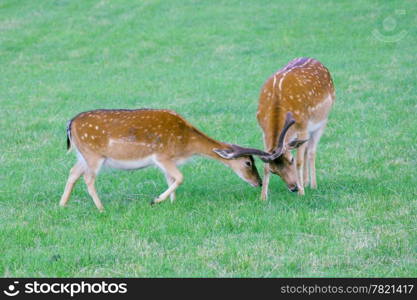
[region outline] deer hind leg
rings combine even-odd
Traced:
[[[88,166],[84,173],[84,179],[87,186],[88,192],[92,198],[96,206],[99,210],[101,213],[104,209],[104,208],[97,194],[94,183],[97,175],[104,161],[105,160],[101,157],[97,156],[87,156],[86,159]]]
[[[178,169],[176,165],[172,160],[164,159],[158,159],[156,162],[157,166],[170,178],[172,178],[172,182],[166,191],[161,194],[155,199],[150,203],[152,204],[159,203],[167,199],[168,196],[172,195],[178,187],[182,184],[183,180],[183,176],[182,174]]]
[[[75,184],[84,172],[84,165],[82,162],[78,161],[73,167],[70,171],[70,173],[64,190],[63,194],[59,203],[60,206],[65,206],[69,198]]]
[[[264,176],[262,186],[261,199],[264,201],[266,201],[268,197],[268,190],[270,178],[270,174],[271,174],[269,167],[269,164],[266,163],[264,166]]]
[[[309,150],[308,148],[309,154],[309,158],[310,178],[310,184],[311,188],[315,189],[317,188],[316,173],[315,163],[317,146],[322,135],[324,131],[326,125],[323,125],[322,127],[317,130],[311,135],[311,139],[308,144]]]

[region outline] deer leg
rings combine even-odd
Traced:
[[[152,204],[159,203],[167,199],[168,195],[169,196],[182,184],[183,180],[183,175],[178,169],[176,165],[173,161],[166,159],[159,159],[156,163],[158,167],[162,169],[166,175],[173,179],[173,183],[169,186],[167,190],[161,194],[155,199],[150,203]]]
[[[270,178],[270,173],[271,173],[269,168],[269,164],[265,164],[264,167],[264,175],[262,187],[261,198],[264,201],[266,201],[268,197],[268,189]]]
[[[315,189],[317,188],[316,173],[315,163],[316,155],[316,151],[318,143],[324,131],[325,125],[313,133],[311,137],[311,142],[310,140],[308,145],[309,149],[309,158],[310,178],[310,184],[311,188]]]
[[[84,167],[83,163],[78,161],[72,168],[70,171],[69,175],[63,194],[59,203],[60,206],[65,206],[67,202],[68,201],[73,188],[77,180],[80,178],[84,171]]]
[[[310,186],[311,188],[315,189],[317,188],[316,173],[315,163],[316,153],[314,152],[312,152],[309,159],[309,163],[311,171],[310,178],[311,179]]]
[[[96,177],[103,162],[103,158],[99,158],[95,157],[93,158],[89,157],[89,158],[85,160],[87,161],[89,168],[85,171],[84,175],[84,179],[87,186],[88,191],[94,202],[99,211],[102,212],[104,211],[104,208],[98,196],[94,185]]]
[[[167,174],[165,174],[166,179],[168,187],[169,187],[174,183],[174,179],[170,176]],[[170,195],[170,200],[172,204],[175,201],[176,197],[175,191],[173,191]]]
[[[304,143],[298,148],[296,156],[296,164],[298,180],[298,194],[300,195],[304,195],[304,177],[303,173],[304,169],[304,159],[307,145]],[[307,134],[303,135],[301,135],[297,138],[302,139],[307,139]]]
[[[307,143],[307,146],[305,150],[304,158],[303,169],[303,181],[304,187],[307,187],[309,183],[309,157],[310,153],[309,152],[309,147]]]

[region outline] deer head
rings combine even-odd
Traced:
[[[225,160],[224,163],[230,167],[239,177],[253,186],[256,187],[262,186],[262,181],[257,170],[253,157],[253,153],[248,153],[243,150],[250,148],[244,148],[233,144],[229,144],[227,149],[213,149],[213,152]]]
[[[295,123],[294,119],[291,112],[286,113],[286,119],[283,128],[278,137],[277,147],[270,153],[254,148],[246,148],[236,145],[231,145],[232,148],[227,150],[216,150],[217,153],[224,158],[229,159],[235,159],[242,156],[253,155],[258,156],[263,161],[268,164],[265,166],[273,173],[281,177],[287,185],[290,191],[295,192],[298,190],[297,181],[297,172],[293,156],[290,151],[297,148],[308,140],[293,140],[289,142],[285,142],[288,131]]]

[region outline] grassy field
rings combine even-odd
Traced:
[[[96,276],[207,277],[372,276],[417,276],[417,185],[416,164],[417,12],[413,1],[267,1],[137,1],[1,0],[0,8],[0,276]],[[289,193],[279,177],[272,177],[269,203],[260,202],[260,190],[249,186],[218,162],[199,157],[181,168],[186,180],[177,193],[178,201],[151,207],[149,202],[167,187],[163,176],[156,168],[134,172],[102,172],[96,187],[107,211],[101,215],[96,209],[82,181],[77,185],[67,207],[59,208],[58,203],[75,156],[66,154],[65,126],[68,120],[81,111],[100,108],[167,108],[176,110],[196,126],[218,140],[262,148],[261,132],[255,117],[259,90],[266,78],[293,58],[310,55],[330,68],[336,85],[337,99],[326,131],[319,146],[317,166],[318,190],[307,189],[304,197]],[[262,175],[262,162],[257,160],[258,169]]]

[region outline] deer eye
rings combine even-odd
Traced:
[[[251,167],[252,165],[253,164],[249,161],[246,161],[245,164],[247,167]]]
[[[294,162],[294,158],[293,156],[290,162],[291,166]]]

